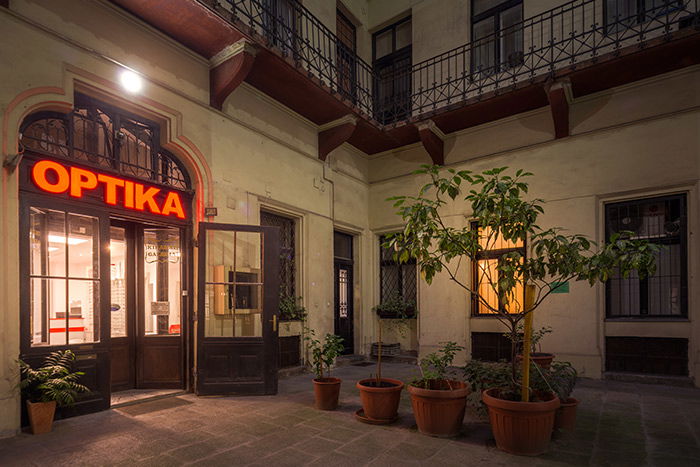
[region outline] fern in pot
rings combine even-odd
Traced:
[[[51,353],[45,360],[43,365],[38,368],[33,368],[23,361],[19,359],[20,373],[21,377],[19,385],[23,398],[25,398],[32,432],[36,434],[46,433],[51,431],[57,405],[62,406],[70,406],[74,404],[79,393],[89,392],[88,388],[78,382],[80,377],[85,373],[71,371],[72,363],[75,359],[74,353],[69,350],[60,350]]]
[[[389,242],[395,251],[395,257],[403,263],[414,257],[425,280],[430,284],[437,274],[443,274],[468,294],[478,306],[504,324],[512,342],[510,380],[508,386],[485,390],[482,397],[489,409],[492,428],[498,448],[514,454],[537,455],[546,451],[551,437],[555,411],[559,406],[559,398],[552,393],[531,393],[528,381],[530,364],[529,346],[524,344],[521,375],[517,371],[517,336],[520,323],[526,323],[524,340],[528,343],[533,313],[554,292],[569,281],[587,281],[591,286],[619,274],[625,277],[635,270],[641,278],[654,272],[654,257],[660,247],[635,237],[631,232],[620,232],[612,235],[605,243],[598,245],[582,235],[565,233],[561,228],[540,228],[537,220],[544,211],[542,199],[529,199],[527,178],[533,175],[522,170],[509,174],[505,166],[477,173],[466,170],[443,169],[438,166],[425,166],[415,173],[428,179],[416,196],[398,196],[391,198],[405,224],[402,231],[391,236]],[[476,228],[469,225],[454,227],[442,217],[446,207],[452,212],[468,212]],[[484,260],[481,253],[501,248],[505,245],[528,245],[507,252],[494,259]],[[459,270],[460,266],[474,268],[478,276],[474,284]],[[501,430],[508,425],[511,430]]]

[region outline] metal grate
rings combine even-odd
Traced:
[[[605,363],[607,372],[619,372],[645,374],[688,376],[688,339],[678,338],[636,337],[606,337]]]
[[[502,333],[482,332],[474,332],[471,334],[472,342],[472,347],[471,358],[477,360],[488,361],[511,360],[511,342]]]
[[[296,259],[295,254],[295,220],[265,211],[260,211],[260,226],[278,227],[280,234],[280,267],[279,271],[280,296],[284,296],[296,298],[295,270]]]
[[[606,284],[606,314],[608,318],[687,317],[687,224],[685,195],[669,196],[609,204],[605,206],[606,218],[606,239],[615,232],[626,231],[633,231],[633,238],[644,239],[664,247],[656,255],[656,273],[641,280],[636,273],[632,273],[626,278],[619,275],[613,276]]]
[[[386,236],[380,236],[380,298],[383,303],[393,297],[401,298],[404,303],[416,306],[417,302],[417,268],[415,259],[410,259],[405,263],[399,263],[393,256],[393,250],[382,247],[386,240]]]
[[[185,190],[190,189],[190,182],[186,171],[179,161],[159,146],[159,126],[155,124],[81,94],[75,94],[75,109],[67,114],[52,112],[42,112],[31,115],[24,121],[21,131],[21,143],[25,149],[38,153],[68,159],[76,160],[83,164],[110,169],[127,176],[142,179],[157,184],[166,185]]]

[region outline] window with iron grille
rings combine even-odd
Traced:
[[[501,333],[487,332],[473,332],[471,335],[472,343],[471,358],[476,360],[496,362],[502,360],[511,361],[511,341]]]
[[[524,300],[524,288],[521,282],[513,289],[513,296],[507,306],[501,302],[493,286],[498,283],[498,272],[497,268],[499,260],[502,256],[517,251],[524,259],[526,252],[525,243],[521,241],[516,243],[504,240],[497,235],[491,235],[489,229],[480,229],[478,224],[473,221],[471,228],[480,230],[480,242],[482,249],[478,252],[472,268],[472,283],[478,292],[479,296],[473,295],[472,300],[472,315],[492,315],[502,308],[506,308],[505,312],[516,313],[521,311]]]
[[[65,114],[54,112],[42,112],[31,115],[24,121],[21,130],[21,143],[24,149],[37,153],[67,159],[77,160],[82,164],[113,170],[121,174],[180,189],[190,189],[190,181],[186,171],[182,165],[176,158],[160,147],[160,128],[158,124],[107,104],[85,95],[76,93],[73,112]]]
[[[415,308],[417,301],[417,267],[415,259],[410,259],[405,263],[401,263],[394,259],[393,254],[393,250],[382,246],[386,240],[386,236],[380,236],[380,299],[383,304],[389,300],[398,298],[406,304]]]
[[[472,5],[472,41],[474,45],[471,58],[472,73],[488,76],[522,64],[524,59],[523,30],[523,0],[473,0]]]
[[[687,318],[687,232],[686,199],[685,195],[677,195],[606,204],[605,208],[606,228],[606,239],[616,232],[631,231],[634,238],[647,240],[663,247],[656,254],[656,271],[652,276],[641,279],[634,271],[627,278],[615,274],[606,284],[606,318]]]
[[[287,297],[296,298],[295,270],[296,266],[295,237],[295,221],[296,220],[266,211],[260,211],[260,225],[265,226],[278,227],[280,232],[280,267],[279,271],[280,297]]]

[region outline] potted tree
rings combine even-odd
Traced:
[[[327,333],[323,341],[316,339],[314,330],[310,330],[306,337],[311,353],[311,364],[316,377],[313,380],[314,385],[315,405],[317,409],[324,410],[332,410],[337,409],[341,382],[341,379],[332,377],[330,375],[331,366],[334,364],[337,357],[344,350],[343,339],[339,336]]]
[[[405,224],[402,231],[389,237],[389,244],[400,262],[415,258],[426,281],[430,284],[437,273],[443,273],[460,286],[481,306],[502,322],[511,336],[511,380],[506,387],[487,389],[483,394],[483,399],[488,408],[492,430],[499,449],[515,454],[536,455],[546,451],[551,436],[555,413],[560,401],[553,393],[531,392],[529,382],[530,361],[529,348],[532,314],[556,289],[573,280],[586,280],[592,285],[606,280],[616,272],[626,275],[635,270],[642,278],[654,271],[654,254],[659,248],[643,240],[633,238],[630,232],[619,232],[599,246],[581,234],[566,235],[560,228],[542,229],[537,224],[538,218],[544,211],[541,199],[525,200],[529,188],[525,178],[533,175],[520,170],[509,176],[506,167],[488,170],[478,174],[465,170],[448,169],[444,177],[440,166],[425,166],[416,173],[430,178],[416,196],[399,196],[391,198]],[[453,227],[442,218],[441,210],[449,203],[457,200],[466,185],[468,193],[463,198],[477,227]],[[527,245],[527,250],[513,249],[497,258],[484,261],[480,256],[481,251],[492,250],[505,243]],[[522,371],[518,376],[516,358],[518,325],[525,322]],[[479,277],[473,284],[458,272],[462,259],[469,259]]]
[[[69,406],[74,404],[79,393],[89,392],[89,388],[77,382],[84,372],[71,372],[71,366],[75,358],[74,352],[67,350],[60,350],[51,353],[45,360],[43,366],[36,369],[19,359],[21,379],[19,385],[23,398],[25,399],[31,428],[33,434],[47,433],[51,431],[57,404],[61,406]]]
[[[530,337],[530,359],[535,363],[542,368],[547,369],[549,368],[555,356],[553,353],[546,353],[541,351],[541,339],[547,334],[552,333],[552,328],[548,326],[544,326],[537,330],[533,330]],[[515,345],[522,350],[524,331],[524,323],[518,323]],[[513,339],[513,334],[507,333],[503,335],[509,339]],[[518,355],[518,359],[522,359],[522,355]]]
[[[464,347],[458,345],[454,342],[447,342],[444,347],[433,353],[429,354],[421,360],[420,367],[422,376],[409,385],[408,390],[411,396],[412,406],[417,425],[420,432],[427,435],[439,437],[455,437],[459,432],[463,422],[469,386],[463,382],[451,379],[447,375],[447,370],[452,363],[457,352],[464,350]]]

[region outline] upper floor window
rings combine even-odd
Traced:
[[[472,72],[485,75],[489,75],[522,64],[524,55],[522,22],[523,18],[523,0],[473,0],[472,5]]]
[[[354,102],[356,99],[356,29],[354,24],[339,10],[337,10],[336,17],[336,36],[338,37],[337,54],[338,83],[339,91],[343,96]]]
[[[411,111],[411,77],[412,53],[412,19],[408,17],[373,34],[373,68],[377,78],[374,91],[375,117],[379,121],[384,124],[407,118]]]
[[[295,0],[263,0],[262,4],[263,8],[263,12],[264,32],[266,37],[272,45],[279,48],[284,56],[291,55],[295,52],[295,38],[297,34],[297,22],[298,14],[296,10]]]
[[[42,112],[32,115],[26,119],[21,128],[21,144],[25,149],[47,155],[76,160],[83,164],[110,169],[127,176],[143,179],[153,183],[171,186],[180,189],[190,189],[190,182],[186,171],[177,159],[160,147],[160,128],[157,124],[82,94],[75,94],[75,110],[67,114],[52,112]]]
[[[683,0],[606,0],[604,7],[605,24],[607,33],[619,32],[638,24],[642,24],[653,19],[670,13],[678,9],[683,7]]]
[[[687,317],[687,232],[686,199],[685,195],[652,198],[609,204],[605,205],[606,231],[606,238],[619,231],[632,231],[635,238],[643,239],[664,246],[656,255],[656,270],[655,275],[642,279],[634,272],[625,278],[620,275],[612,276],[606,285],[606,317],[611,318],[676,318]]]
[[[387,240],[385,236],[381,236],[379,240],[380,242],[380,301],[383,303],[393,299],[398,299],[409,307],[417,305],[417,264],[415,258],[411,258],[406,263],[401,263],[395,259],[393,250],[382,246]]]
[[[474,315],[493,314],[499,309],[509,313],[521,313],[524,297],[524,288],[521,282],[513,289],[507,303],[501,303],[495,287],[499,280],[497,267],[501,257],[512,252],[518,252],[524,259],[525,255],[525,243],[521,241],[516,243],[504,240],[498,235],[492,234],[490,229],[478,228],[477,223],[472,223],[472,229],[480,229],[480,238],[481,249],[477,256],[477,261],[474,262],[472,270],[473,278],[472,283],[480,297],[473,296],[472,310]]]

